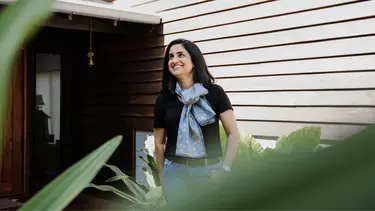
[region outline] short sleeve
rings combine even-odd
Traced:
[[[220,114],[230,109],[233,110],[233,108],[228,96],[222,87],[218,85],[216,85],[215,88],[215,94],[217,105],[216,103],[217,109],[217,114]]]
[[[166,127],[165,120],[165,109],[166,107],[164,97],[161,93],[161,95],[157,95],[159,96],[156,98],[154,109],[154,128],[164,128]]]

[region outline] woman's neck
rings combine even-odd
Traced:
[[[192,77],[188,77],[190,78],[179,79],[178,81],[180,86],[184,89],[191,89],[189,88],[193,87],[194,83],[194,81]]]

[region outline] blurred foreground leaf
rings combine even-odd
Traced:
[[[259,160],[261,164],[251,167],[243,165],[240,171],[230,174],[228,179],[219,183],[202,184],[196,189],[192,188],[188,197],[170,203],[168,208],[172,210],[208,210],[263,209],[271,210],[278,209],[288,210],[299,209],[308,209],[312,210],[329,209],[335,210],[362,209],[375,210],[375,183],[373,182],[375,177],[375,126],[370,126],[363,131],[346,139],[341,143],[314,153],[300,153],[287,155],[276,153]]]
[[[67,206],[93,179],[102,167],[104,165],[121,142],[123,136],[117,136],[110,140],[69,168],[50,183],[26,203],[20,210],[61,210]]]

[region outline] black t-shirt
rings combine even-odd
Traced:
[[[165,157],[168,158],[175,156],[177,137],[181,113],[184,105],[178,98],[176,94],[164,92],[157,97],[154,110],[154,128],[165,128],[166,130],[167,141],[165,153]],[[205,96],[207,100],[216,114],[216,119],[214,123],[201,127],[204,139],[207,157],[212,158],[222,157],[222,152],[220,140],[219,127],[219,115],[229,109],[233,109],[229,99],[222,87],[216,84],[207,85],[208,94]]]

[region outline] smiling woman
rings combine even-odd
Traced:
[[[224,178],[229,171],[237,151],[239,135],[231,102],[222,88],[214,83],[214,77],[209,73],[206,63],[200,50],[193,42],[182,39],[178,39],[171,42],[166,49],[164,60],[163,69],[162,91],[156,100],[154,115],[154,126],[155,148],[157,163],[160,169],[164,194],[168,203],[175,203],[184,198],[187,188],[198,185],[215,177]],[[219,120],[223,123],[228,139],[224,160],[221,159],[223,154],[221,147],[219,131]]]
[[[171,47],[169,55],[169,59],[168,66],[171,73],[171,74],[177,78],[179,78],[184,79],[182,78],[190,79],[192,78],[194,65],[193,65],[190,54],[187,51],[181,44],[178,44]],[[184,84],[187,83],[193,83],[193,81],[181,81],[184,88],[188,88],[192,85],[190,84]]]

